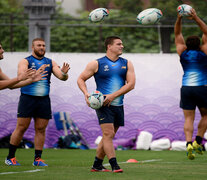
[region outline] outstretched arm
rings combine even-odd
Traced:
[[[183,35],[182,34],[182,16],[178,13],[177,15],[177,19],[174,27],[175,41],[176,49],[179,56],[181,55],[184,50],[186,50],[187,47],[186,46]]]
[[[201,50],[205,53],[207,54],[207,26],[204,21],[201,20],[197,15],[195,10],[193,9],[192,9],[190,14],[192,19],[196,20],[194,21],[196,22],[203,33],[202,38],[202,43]]]
[[[46,71],[44,71],[47,65],[45,64],[44,64],[37,70],[32,69],[28,69],[28,61],[25,59],[23,59],[23,61],[22,59],[18,65],[18,78],[22,80],[21,81],[13,85],[10,85],[9,88],[12,89],[18,88],[31,84],[31,83],[39,81],[44,79],[45,76],[47,76]]]
[[[10,87],[8,86],[12,86],[20,82],[22,80],[17,77],[12,79],[11,79],[4,73],[2,71],[0,67],[0,90],[5,89]]]
[[[195,20],[195,22],[196,22],[203,33],[203,34],[207,35],[207,26],[204,22],[204,21],[201,20],[197,15],[195,9],[192,9],[190,14],[191,18]]]

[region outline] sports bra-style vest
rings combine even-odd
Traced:
[[[95,80],[97,88],[97,90],[103,93],[104,95],[111,94],[116,91],[120,89],[121,87],[125,85],[126,81],[127,65],[127,60],[123,58],[119,57],[116,61],[112,61],[106,56],[103,57],[97,60],[98,62],[98,70],[94,75]],[[111,104],[111,105],[118,106],[123,105],[123,103],[124,95],[121,95],[113,100]]]
[[[182,85],[185,86],[200,86],[207,85],[207,55],[201,51],[195,50],[186,50],[181,54],[180,59],[180,61],[184,72],[182,81]]]
[[[52,70],[52,60],[48,58],[44,57],[41,59],[37,59],[33,56],[32,55],[30,56],[25,58],[28,62],[29,63],[28,68],[30,68],[38,70],[43,64],[47,64],[48,65],[45,69],[45,70],[48,75],[45,77],[43,78],[47,78],[45,80],[41,80],[37,82],[33,82],[32,84],[25,86],[21,88],[21,93],[33,96],[45,96],[49,95],[50,87],[50,81]]]

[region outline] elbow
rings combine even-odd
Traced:
[[[7,88],[11,90],[12,90],[18,87],[13,86],[10,86],[10,87]]]
[[[135,84],[131,86],[131,90],[133,90],[135,88]]]
[[[64,78],[64,79],[61,80],[63,81],[67,81],[68,78]]]
[[[68,80],[69,76],[67,75],[68,76],[64,76],[60,79],[63,81],[64,81]]]
[[[134,89],[135,87],[135,83],[132,83],[129,87],[130,91]]]

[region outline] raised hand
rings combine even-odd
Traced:
[[[188,15],[191,15],[187,18],[192,20],[193,19],[196,19],[194,18],[198,16],[197,15],[195,9],[192,8],[190,14]]]
[[[45,80],[47,78],[43,78],[45,77],[49,74],[45,74],[48,72],[46,71],[45,70],[45,69],[48,65],[47,64],[43,64],[38,70],[35,70],[35,74],[31,77],[32,81],[32,82],[36,82],[41,80]]]
[[[42,71],[44,72],[39,71],[39,73],[37,70],[34,76],[32,76],[32,82],[36,82],[41,80],[45,80],[47,78],[43,78],[45,77],[49,74],[47,74],[46,75],[47,71]]]
[[[70,66],[68,63],[64,62],[62,67],[61,70],[64,74],[67,74],[68,70],[69,72]]]

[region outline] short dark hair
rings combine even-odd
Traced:
[[[35,38],[34,40],[33,38],[32,44],[36,41],[44,41],[45,42],[43,38]]]
[[[188,50],[200,50],[200,38],[197,36],[189,36],[186,40],[187,51]]]
[[[116,36],[110,36],[106,38],[105,41],[105,48],[107,51],[107,47],[109,44],[113,44],[114,40],[117,39],[122,39],[120,37]]]

